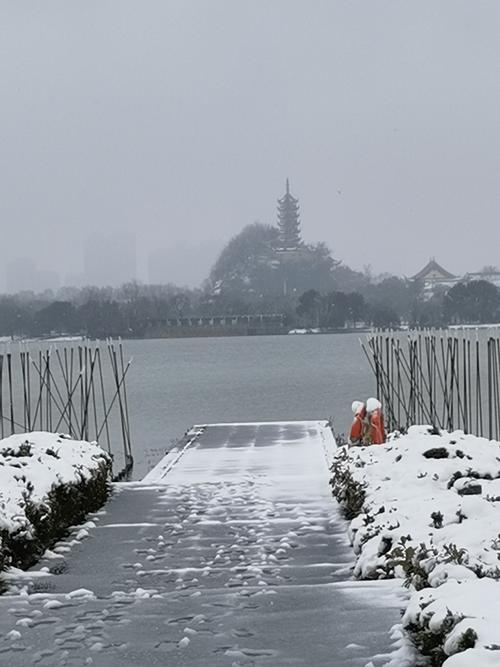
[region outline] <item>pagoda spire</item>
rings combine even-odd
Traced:
[[[286,190],[284,196],[278,200],[278,223],[280,243],[280,249],[285,250],[295,250],[303,245],[301,237],[299,214],[299,206],[298,199],[291,195],[289,180],[287,177],[286,182]]]

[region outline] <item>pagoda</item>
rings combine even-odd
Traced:
[[[290,190],[289,181],[287,178],[286,183],[286,191],[283,197],[278,200],[278,222],[280,251],[292,251],[300,249],[303,245],[300,229],[299,210],[298,200],[291,195]]]

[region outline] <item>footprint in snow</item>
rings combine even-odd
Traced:
[[[245,628],[239,628],[232,631],[232,634],[237,637],[242,638],[248,638],[253,636],[256,634]]]
[[[182,616],[184,617],[179,617],[171,619],[167,619],[164,624],[174,624],[185,623],[193,621],[197,618],[196,617],[190,616]]]

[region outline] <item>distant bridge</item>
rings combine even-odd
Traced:
[[[177,317],[151,320],[150,329],[163,329],[178,333],[182,330],[203,331],[229,330],[235,333],[246,334],[271,333],[282,333],[285,328],[285,317],[283,313],[273,313],[269,314],[237,314],[227,315]]]
[[[164,321],[169,326],[236,326],[241,324],[254,325],[270,324],[268,323],[284,325],[284,315],[280,313],[273,314],[252,314],[211,316],[201,317],[189,317],[169,318]]]

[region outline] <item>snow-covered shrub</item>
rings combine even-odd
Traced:
[[[345,446],[340,448],[333,461],[331,469],[333,474],[331,478],[332,491],[339,502],[347,519],[351,519],[357,516],[361,512],[365,498],[364,484],[356,480],[351,472],[349,464],[348,448]]]
[[[20,435],[15,435],[0,441],[0,570],[10,565],[26,567],[32,564],[50,544],[63,535],[68,527],[82,520],[87,512],[96,510],[103,504],[108,494],[108,483],[111,465],[110,457],[94,443],[71,440],[68,436],[39,432]]]
[[[405,629],[419,649],[431,656],[434,664],[449,667],[461,665],[475,667],[486,665],[500,664],[499,626],[500,610],[500,583],[485,578],[464,581],[450,580],[436,588],[429,588],[413,594],[402,620]],[[464,657],[458,657],[462,652]]]
[[[413,591],[412,600],[421,594],[418,613],[405,617],[404,627],[420,650],[430,658],[433,664],[440,665],[447,656],[462,651],[476,651],[476,645],[485,649],[478,627],[473,624],[458,604],[448,615],[446,602],[438,623],[432,603],[437,593],[453,582],[470,587],[487,580],[496,588],[500,576],[500,443],[458,432],[449,433],[425,426],[413,426],[405,434],[392,435],[387,444],[353,448],[339,447],[333,462],[332,491],[351,520],[348,532],[357,556],[354,571],[355,577],[371,579],[401,576]],[[500,645],[500,626],[496,633],[496,645]],[[448,647],[453,636],[453,651]]]

